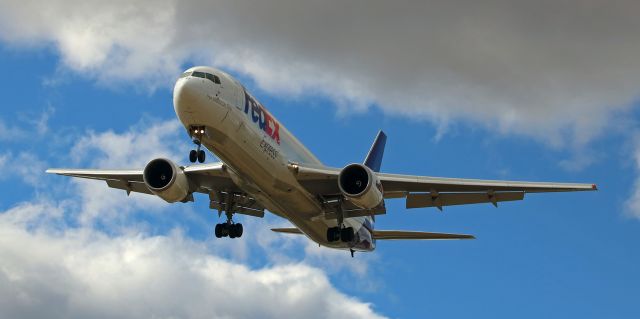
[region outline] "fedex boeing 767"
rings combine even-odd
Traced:
[[[403,239],[473,239],[471,235],[424,232],[374,230],[375,216],[386,214],[385,199],[406,199],[406,208],[434,207],[441,210],[444,206],[483,203],[490,203],[497,207],[498,202],[522,200],[526,193],[580,191],[596,190],[595,184],[581,184],[484,180],[387,174],[380,171],[387,136],[380,130],[363,163],[351,163],[340,169],[325,166],[234,78],[219,70],[207,67],[192,67],[182,74],[175,84],[173,96],[174,111],[197,147],[189,153],[190,162],[199,164],[180,166],[171,160],[163,158],[153,159],[142,169],[107,170],[91,169],[48,169],[49,173],[106,181],[109,187],[158,196],[169,203],[194,201],[193,193],[208,194],[211,209],[226,217],[226,222],[216,225],[215,236],[237,238],[243,235],[243,225],[232,220],[235,213],[263,218],[265,210],[290,221],[296,227],[272,229],[277,232],[304,235],[322,246],[353,251],[373,251],[377,240]],[[203,146],[214,153],[222,161],[206,164]]]

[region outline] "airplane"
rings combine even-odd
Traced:
[[[194,201],[194,192],[208,195],[211,209],[217,210],[219,219],[224,213],[226,221],[215,226],[214,236],[236,238],[243,236],[243,225],[232,220],[235,213],[263,218],[265,210],[290,221],[295,227],[271,229],[279,233],[304,235],[321,246],[355,252],[369,252],[375,249],[377,240],[475,239],[473,235],[410,231],[376,230],[374,226],[376,216],[386,214],[385,199],[405,199],[407,209],[433,207],[442,210],[445,206],[488,203],[497,207],[499,202],[523,200],[526,193],[585,191],[597,190],[596,184],[505,181],[434,177],[392,174],[380,172],[387,137],[383,131],[379,132],[363,162],[349,164],[342,168],[327,167],[292,134],[237,80],[223,71],[211,67],[199,66],[188,69],[177,79],[173,91],[173,102],[175,113],[196,146],[188,155],[192,165],[182,166],[167,158],[152,159],[143,169],[47,169],[47,173],[106,181],[108,187],[125,190],[128,195],[132,192],[154,195],[169,203]],[[206,154],[203,147],[215,154],[221,162],[205,163]]]

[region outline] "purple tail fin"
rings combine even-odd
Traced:
[[[383,155],[387,137],[385,133],[381,130],[380,130],[366,158],[363,164],[368,167],[375,172],[379,172],[381,167]]]

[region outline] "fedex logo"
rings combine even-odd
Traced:
[[[267,112],[265,108],[261,105],[254,99],[245,91],[245,108],[244,112],[249,115],[253,122],[258,124],[259,128],[262,130],[277,143],[280,144],[279,129],[279,123]]]

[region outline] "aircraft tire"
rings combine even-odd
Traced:
[[[340,239],[344,242],[352,242],[354,238],[354,232],[352,227],[349,227],[341,229],[340,234]]]
[[[234,225],[234,226],[236,234],[237,239],[238,238],[242,237],[243,233],[243,225],[239,223],[237,224]]]
[[[327,241],[330,242],[334,242],[339,240],[340,238],[340,229],[337,227],[331,227],[327,229]]]
[[[205,154],[204,150],[199,150],[197,153],[197,159],[199,163],[204,163],[206,158],[206,152]]]
[[[191,150],[189,154],[189,159],[191,163],[195,163],[198,157],[198,152],[195,150]]]
[[[220,238],[223,237],[222,232],[222,225],[220,224],[216,224],[214,233],[215,233],[216,238]]]

